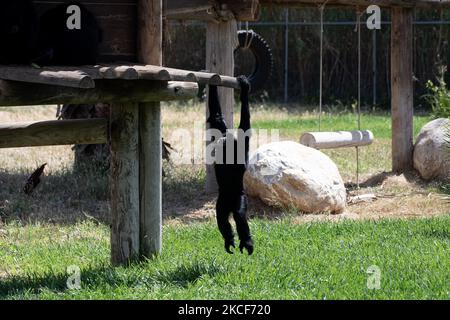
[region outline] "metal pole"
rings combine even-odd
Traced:
[[[289,8],[285,9],[285,58],[284,79],[284,103],[288,102],[288,75],[289,67],[288,65],[289,51],[289,10]]]
[[[376,34],[376,30],[375,28],[372,32],[373,50],[372,54],[373,62],[373,108],[375,108],[377,103],[377,43]]]

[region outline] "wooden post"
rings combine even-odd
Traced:
[[[208,22],[206,36],[206,69],[210,72],[228,76],[234,76],[234,50],[237,46],[238,42],[237,35],[237,24],[235,18],[221,23],[214,22]],[[233,128],[234,90],[229,88],[222,88],[219,88],[219,97],[221,104],[222,110],[226,123],[229,128]],[[213,193],[217,191],[217,183],[215,177],[213,165],[206,165],[206,193]],[[208,106],[206,109],[206,117],[208,117]]]
[[[393,171],[397,173],[402,173],[412,169],[413,139],[413,60],[412,56],[413,38],[413,10],[406,8],[392,8],[391,53],[391,80],[392,92],[391,103],[392,125],[392,161]]]
[[[152,102],[139,105],[139,127],[140,177],[140,253],[142,257],[150,258],[160,254],[162,246],[162,172],[161,119],[161,107],[159,102]],[[162,0],[139,0],[139,5],[138,9],[139,17],[138,26],[139,30],[138,37],[138,56],[141,63],[156,65],[162,65]]]
[[[111,242],[111,261],[113,265],[119,265],[126,264],[138,258],[139,254],[139,164],[138,141],[138,130],[137,132],[139,110],[137,104],[128,103],[130,104],[117,104],[112,106],[111,111],[111,123],[110,127],[111,143],[111,205],[112,219]]]

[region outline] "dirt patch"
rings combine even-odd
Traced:
[[[361,201],[353,204],[349,203],[344,213],[335,215],[323,213],[319,214],[307,214],[288,210],[284,210],[267,206],[258,199],[253,198],[249,199],[249,216],[273,220],[279,219],[285,216],[295,215],[294,222],[299,223],[304,223],[316,221],[341,221],[347,219],[354,220],[367,219],[432,217],[450,214],[450,202],[435,190],[438,183],[424,183],[415,174],[405,175],[399,175],[383,172],[383,173],[368,177],[361,185],[362,187],[357,190],[348,185],[350,197],[358,195],[374,194],[375,198],[370,198],[366,201]],[[215,198],[204,196],[205,203],[201,206],[198,201],[193,208],[189,210],[189,204],[185,203],[167,210],[174,210],[180,213],[180,216],[171,215],[169,223],[188,223],[213,219],[215,212],[214,208]]]

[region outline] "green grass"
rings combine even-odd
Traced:
[[[319,125],[318,117],[305,118],[300,115],[293,114],[289,119],[271,120],[258,120],[253,122],[253,127],[257,129],[279,129],[283,135],[297,135],[300,133],[312,131],[318,131]],[[391,118],[389,114],[364,114],[361,118],[361,128],[370,130],[373,132],[376,139],[391,139]],[[322,118],[321,131],[342,131],[357,130],[357,115],[352,113],[346,113],[342,114],[324,114]],[[414,137],[418,134],[421,128],[428,122],[433,119],[429,116],[414,116]]]
[[[155,260],[125,268],[109,268],[109,227],[86,222],[70,226],[53,226],[8,224],[0,234],[0,299],[189,299],[424,299],[449,299],[450,265],[450,216],[443,217],[431,219],[413,220],[318,223],[295,225],[289,216],[278,221],[252,220],[251,225],[255,235],[256,253],[250,257],[240,254],[228,255],[223,251],[221,238],[213,222],[179,226],[171,225],[164,228],[164,254]],[[74,264],[81,268],[81,290],[67,290],[66,285],[66,268]],[[373,265],[381,269],[381,288],[376,290],[367,289],[368,268]]]

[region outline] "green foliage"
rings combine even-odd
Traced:
[[[214,222],[200,223],[188,225],[170,225],[164,227],[164,250],[162,255],[156,259],[124,268],[111,268],[109,264],[109,226],[89,222],[57,226],[8,224],[3,229],[0,238],[0,299],[445,299],[449,299],[448,276],[450,272],[450,214],[441,218],[373,221],[353,221],[295,224],[294,219],[288,216],[276,221],[253,219],[250,224],[255,236],[256,252],[252,257],[238,253],[231,255],[224,253],[222,240]],[[78,266],[81,270],[81,290],[68,290],[66,284],[68,277],[67,266]],[[381,271],[380,288],[376,290],[368,288],[368,271],[374,265]]]
[[[432,107],[432,113],[435,118],[450,118],[450,90],[447,86],[444,77],[446,68],[442,68],[441,75],[438,80],[438,84],[434,84],[430,79],[425,86],[432,92],[425,97]]]

